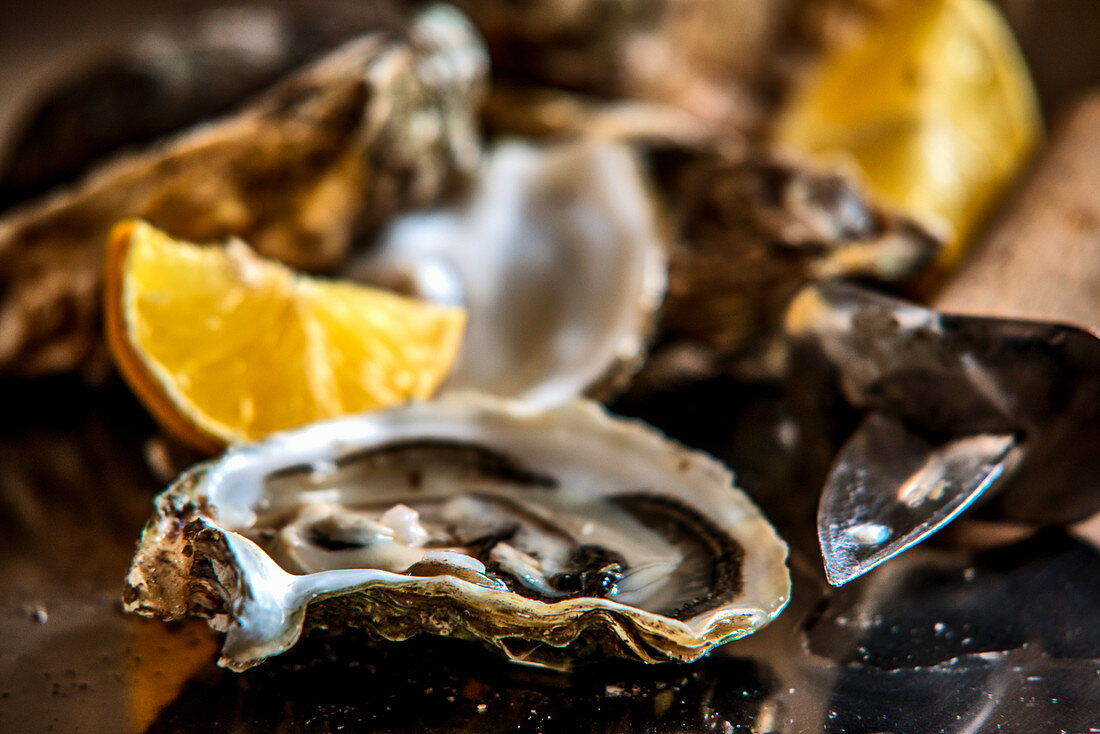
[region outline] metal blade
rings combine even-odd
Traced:
[[[1014,434],[985,433],[952,438],[943,443],[933,443],[914,432],[897,419],[882,413],[871,413],[843,446],[827,479],[818,511],[818,530],[828,582],[838,587],[936,533],[983,494],[990,486],[1009,475],[1023,453]]]

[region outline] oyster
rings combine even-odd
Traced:
[[[73,58],[71,71],[46,84],[39,70],[21,79],[20,88],[31,90],[43,85],[42,96],[24,108],[13,109],[10,128],[0,114],[0,209],[41,194],[54,187],[75,180],[94,163],[122,148],[141,145],[222,114],[311,60],[360,35],[407,24],[411,16],[387,0],[365,3],[343,0],[315,0],[308,4],[219,4],[206,7],[159,8],[147,28],[140,23],[111,36],[110,47]],[[20,97],[18,88],[5,93]]]
[[[634,153],[622,143],[585,141],[543,146],[505,141],[489,154],[474,198],[461,209],[412,214],[397,219],[377,249],[351,269],[365,280],[415,292],[420,297],[446,304],[460,303],[468,310],[468,325],[459,359],[447,383],[448,387],[483,391],[546,406],[564,403],[582,395],[602,397],[622,386],[641,363],[666,283],[666,252],[645,177]]]
[[[220,665],[241,671],[294,645],[304,624],[362,626],[387,639],[402,640],[424,632],[482,641],[518,661],[562,668],[578,657],[612,654],[646,661],[695,660],[716,646],[759,629],[782,611],[790,592],[785,545],[753,503],[732,484],[732,475],[711,457],[669,441],[643,423],[612,418],[596,404],[580,401],[542,413],[520,404],[467,395],[318,424],[233,449],[218,460],[192,467],[158,498],[127,579],[126,609],[169,620],[197,614],[227,633]]]
[[[308,270],[329,269],[342,260],[360,232],[376,230],[394,211],[431,202],[454,181],[475,170],[481,155],[474,114],[484,86],[488,63],[476,33],[463,16],[447,6],[436,6],[420,14],[404,34],[381,31],[353,40],[282,82],[234,115],[207,123],[147,149],[120,155],[98,166],[82,182],[17,208],[0,220],[0,374],[38,375],[71,371],[87,366],[101,346],[98,303],[103,251],[109,229],[122,218],[143,218],[183,239],[202,242],[240,236],[265,255]]]
[[[763,150],[739,157],[676,148],[654,153],[653,158],[672,233],[667,295],[661,311],[660,338],[635,386],[653,391],[673,386],[687,374],[697,378],[730,372],[747,379],[768,379],[784,373],[786,356],[781,326],[782,316],[791,298],[804,284],[843,278],[895,283],[913,279],[933,263],[943,241],[916,221],[880,205],[846,176]]]
[[[499,80],[518,87],[576,90],[606,99],[637,99],[672,105],[698,118],[714,131],[757,130],[762,124],[766,106],[759,88],[773,65],[774,50],[793,19],[791,0],[759,0],[755,2],[715,2],[708,0],[548,0],[538,3],[503,3],[490,0],[457,0],[456,4],[466,12],[487,39]]]
[[[510,241],[516,262],[531,272],[542,266],[546,288],[623,294],[623,287],[604,265],[574,272],[566,250],[585,246],[607,252],[611,246],[592,224],[595,212],[622,237],[629,234],[640,252],[655,248],[645,242],[657,235],[666,247],[667,273],[652,346],[638,376],[627,370],[634,395],[651,395],[695,380],[730,373],[747,380],[776,379],[785,371],[786,346],[781,333],[782,314],[793,295],[805,284],[843,278],[891,284],[913,283],[935,262],[945,243],[936,231],[878,201],[843,171],[820,167],[765,146],[755,146],[730,136],[718,142],[668,106],[636,102],[629,105],[571,98],[566,93],[513,106],[504,130],[572,142],[543,145],[545,163],[508,180],[505,160],[517,158],[517,143],[499,147],[492,157],[479,200],[465,219],[411,214],[402,218],[384,247],[410,260],[423,253],[457,255],[468,271],[477,257],[491,260],[503,247],[484,248],[485,241]],[[507,307],[487,316],[496,334],[529,327],[531,322]],[[595,152],[620,149],[617,156],[641,161],[600,172]],[[609,309],[601,302],[569,318],[582,325]],[[548,245],[546,232],[559,241],[556,260],[530,256]],[[452,385],[496,391],[501,381],[467,382],[459,377]],[[493,277],[491,286],[504,294],[515,294],[517,281]],[[659,221],[656,235],[646,235],[645,215]],[[466,278],[482,289],[491,285],[480,275]],[[487,349],[468,350],[471,360],[481,360]],[[554,272],[547,262],[563,263]]]

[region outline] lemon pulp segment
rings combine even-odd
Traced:
[[[431,305],[352,283],[322,280],[299,275],[277,262],[262,259],[240,241],[221,248],[180,242],[140,221],[115,234],[128,240],[120,265],[122,270],[121,307],[126,343],[120,348],[132,350],[169,402],[201,431],[224,441],[252,440],[276,431],[344,413],[376,409],[431,395],[446,375],[457,354],[465,321],[464,310]],[[158,392],[143,384],[138,394]]]

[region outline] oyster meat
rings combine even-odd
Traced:
[[[286,650],[298,640],[304,625],[361,626],[387,639],[402,640],[424,632],[482,641],[517,661],[563,668],[581,657],[617,655],[649,662],[696,659],[718,645],[760,629],[782,610],[790,594],[786,545],[724,467],[709,456],[674,443],[643,423],[611,417],[595,403],[580,401],[547,411],[469,393],[436,401],[322,423],[231,450],[220,459],[191,468],[159,497],[127,579],[125,602],[129,611],[169,619],[200,615],[227,633],[220,664],[239,671]]]

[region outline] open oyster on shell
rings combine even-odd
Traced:
[[[168,620],[200,615],[227,633],[220,664],[239,671],[290,648],[308,625],[363,627],[384,638],[400,641],[424,632],[482,641],[518,661],[564,668],[583,657],[615,655],[649,662],[696,659],[721,644],[759,629],[782,611],[790,592],[786,545],[724,467],[709,456],[674,443],[641,422],[613,418],[592,402],[577,402],[550,410],[466,394],[386,411],[321,423],[230,450],[219,459],[192,467],[159,497],[127,578],[126,609]]]

